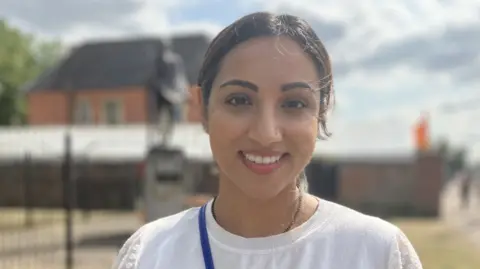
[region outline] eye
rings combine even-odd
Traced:
[[[288,108],[299,109],[307,107],[307,106],[304,102],[297,100],[288,100],[290,101],[286,101],[282,106]]]
[[[229,98],[226,101],[227,104],[234,106],[251,105],[251,103],[250,99],[246,96],[233,96]]]

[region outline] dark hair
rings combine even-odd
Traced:
[[[321,129],[319,132],[319,138],[325,138],[331,135],[326,126],[326,113],[333,103],[334,97],[333,89],[332,70],[329,56],[324,46],[310,25],[305,21],[295,16],[285,14],[281,15],[276,15],[265,12],[258,12],[244,16],[225,28],[214,38],[206,52],[203,64],[201,68],[197,82],[198,86],[202,88],[202,95],[204,102],[204,109],[207,108],[213,82],[216,77],[223,59],[230,51],[238,45],[251,39],[268,36],[286,36],[297,42],[312,59],[318,71],[320,79],[319,83],[320,93],[320,111],[318,116]]]

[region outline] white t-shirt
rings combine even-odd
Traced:
[[[366,215],[343,206],[321,199],[318,208],[312,217],[302,225],[282,234],[261,238],[244,238],[230,233],[217,224],[211,212],[211,201],[208,203],[206,221],[215,269],[290,269],[294,268],[305,269],[420,269],[422,266],[416,253],[411,244],[402,231],[395,226],[379,218]],[[192,208],[176,214],[154,221],[143,226],[128,239],[120,251],[113,267],[115,269],[205,269],[199,235],[198,224],[199,208]]]

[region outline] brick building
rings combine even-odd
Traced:
[[[158,113],[159,106],[156,101],[159,97],[159,92],[170,92],[166,94],[160,94],[162,98],[184,99],[177,107],[177,119],[195,120],[195,115],[188,111],[189,101],[187,94],[191,85],[196,84],[196,76],[203,60],[203,56],[209,44],[210,38],[202,35],[186,35],[174,37],[166,42],[160,39],[150,38],[88,43],[74,48],[68,56],[56,66],[43,74],[27,88],[27,120],[30,125],[63,125],[68,123],[87,125],[140,124],[150,121],[154,121]]]

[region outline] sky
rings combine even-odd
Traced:
[[[45,38],[57,38],[70,45],[93,39],[118,38],[151,35],[167,36],[171,34],[200,31],[213,35],[241,16],[256,11],[267,11],[297,15],[308,21],[325,44],[333,60],[336,97],[336,106],[331,117],[331,129],[347,144],[377,143],[379,139],[389,139],[387,143],[401,145],[411,142],[411,127],[422,111],[428,112],[431,120],[433,141],[445,137],[457,145],[469,147],[473,155],[480,157],[480,127],[476,127],[480,114],[480,109],[464,109],[454,113],[446,109],[445,104],[462,104],[467,101],[473,101],[471,107],[480,105],[480,0],[474,0],[363,0],[268,0],[99,0],[0,0],[0,16],[21,29]]]

